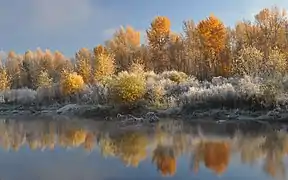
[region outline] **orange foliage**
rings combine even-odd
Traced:
[[[103,54],[107,54],[108,53],[107,49],[103,46],[101,45],[96,46],[94,49],[93,49],[95,57],[96,56],[98,56]]]
[[[71,130],[67,132],[66,131],[66,136],[69,144],[76,147],[80,145],[85,142],[85,141],[87,134],[84,130]]]
[[[149,30],[147,30],[147,34],[149,45],[151,50],[152,58],[151,60],[154,64],[155,70],[158,71],[163,71],[168,69],[170,64],[169,59],[167,53],[167,46],[169,42],[170,38],[170,28],[171,24],[169,19],[167,17],[163,16],[158,16],[152,21],[151,26]]]
[[[171,24],[169,19],[167,17],[163,16],[158,16],[152,21],[150,29],[147,31],[147,35],[150,47],[151,45],[153,49],[154,48],[160,48],[158,47],[166,43],[169,38],[170,32],[170,28]]]
[[[88,132],[90,133],[87,133],[84,143],[84,148],[88,151],[92,151],[92,149],[93,149],[95,145],[95,140],[96,142],[95,137],[92,133]]]
[[[218,174],[219,174],[223,173],[226,169],[228,165],[230,156],[230,148],[228,144],[223,142],[208,142],[204,144],[204,156],[205,166],[210,169],[211,169],[217,173]]]
[[[204,46],[204,48],[206,48],[211,51],[211,50],[217,54],[223,50],[225,46],[226,31],[225,28],[224,24],[216,17],[213,15],[212,15],[206,19],[201,21],[198,25],[197,28],[200,35],[202,39],[202,42]]]
[[[168,150],[164,148],[157,148],[154,152],[153,157],[153,161],[156,165],[158,170],[160,170],[161,174],[164,176],[166,176],[170,175],[171,176],[175,174],[176,172],[176,159],[173,153]]]

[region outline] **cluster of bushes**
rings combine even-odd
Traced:
[[[74,73],[64,73],[59,83],[48,87],[35,90],[25,88],[3,91],[1,95],[3,96],[6,103],[48,105],[56,102],[61,103],[73,103],[91,105],[104,105],[132,107],[138,106],[158,109],[181,108],[190,110],[200,108],[255,108],[273,108],[277,106],[286,106],[288,99],[288,94],[286,90],[288,87],[288,77],[286,76],[275,79],[268,79],[250,76],[225,78],[221,77],[215,77],[210,81],[199,81],[195,76],[189,76],[184,73],[175,71],[168,71],[158,74],[151,71],[125,71],[105,78],[105,81],[96,83],[92,85],[88,85],[84,83],[82,77]]]

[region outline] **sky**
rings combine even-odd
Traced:
[[[0,0],[0,55],[13,49],[17,53],[23,53],[27,50],[34,50],[39,47],[42,49],[60,50],[65,56],[74,56],[75,52],[84,46],[90,49],[112,37],[113,33],[121,26],[125,26],[130,25],[142,33],[142,37],[144,40],[145,31],[149,26],[154,17],[159,15],[166,16],[171,20],[172,30],[176,32],[182,32],[183,21],[192,19],[196,22],[204,19],[212,13],[221,19],[227,26],[232,26],[238,21],[245,19],[252,19],[254,14],[266,7],[271,7],[274,5],[288,10],[288,0],[282,0],[211,0],[115,0]]]

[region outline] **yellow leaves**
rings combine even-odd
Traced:
[[[114,74],[115,70],[114,60],[114,56],[107,51],[107,49],[100,45],[96,47],[95,46],[94,51],[95,64],[94,71],[94,78],[95,80],[100,82],[104,80],[105,78]]]
[[[139,100],[143,98],[146,91],[146,84],[144,76],[139,75],[141,74],[133,73],[121,72],[111,85],[111,89],[114,96],[115,96],[115,100],[116,102],[131,103],[137,102]]]
[[[62,91],[64,95],[71,95],[80,91],[84,88],[84,84],[85,85],[82,77],[75,72],[71,73],[69,73],[65,71],[63,71],[61,77],[60,84]]]
[[[0,68],[0,91],[2,91],[10,88],[10,79],[5,68]]]
[[[108,54],[108,53],[107,49],[103,46],[101,45],[96,46],[93,50],[94,52],[94,54],[95,58],[96,57],[101,55]]]
[[[76,59],[77,73],[82,76],[85,83],[87,84],[91,82],[91,75],[92,71],[91,62],[91,58],[92,56],[89,50],[85,48],[81,48],[76,54]]]
[[[69,144],[75,147],[77,147],[81,145],[83,142],[84,144],[87,134],[84,130],[72,130],[67,132],[66,131],[66,136],[69,142]]]
[[[202,42],[204,46],[204,48],[206,48],[211,51],[211,50],[216,53],[218,53],[222,50],[224,49],[225,45],[226,32],[224,24],[216,17],[213,15],[211,15],[211,16],[204,20],[200,21],[200,22],[197,27],[197,29],[202,39]]]
[[[161,45],[165,44],[169,38],[170,31],[170,27],[171,25],[170,21],[167,17],[163,16],[158,16],[152,21],[151,26],[149,30],[147,30],[147,35],[149,43],[153,48],[156,48],[158,44],[159,45],[161,46]],[[165,40],[166,42],[164,42]]]
[[[156,34],[160,34],[163,35],[168,34],[170,33],[170,29],[171,23],[168,17],[162,16],[158,16],[152,21],[151,26],[151,31],[149,31]]]
[[[40,88],[47,88],[51,87],[53,81],[51,77],[50,79],[48,72],[46,71],[41,71],[37,79],[37,87]]]

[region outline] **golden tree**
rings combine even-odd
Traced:
[[[7,70],[3,67],[1,67],[0,70],[0,91],[2,91],[10,88],[10,79],[7,73]]]
[[[64,70],[68,72],[72,72],[73,70],[73,66],[70,60],[69,60],[59,51],[55,51],[53,55],[54,56],[53,60],[54,59],[53,63],[54,65],[54,70],[52,76],[53,79],[57,81],[60,79],[61,73]]]
[[[205,56],[206,60],[206,71],[212,71],[212,73],[214,73],[217,67],[218,62],[215,59],[219,54],[225,47],[226,39],[226,29],[224,25],[218,18],[213,15],[210,15],[207,19],[200,21],[198,25],[197,24],[197,29],[201,39],[201,43],[203,47],[202,50]]]
[[[61,76],[60,83],[61,88],[64,95],[71,95],[75,93],[80,92],[82,90],[83,90],[85,84],[82,77],[75,72],[71,73],[64,71],[63,71]]]
[[[260,33],[258,33],[258,40],[259,40],[258,44],[258,48],[262,50],[264,52],[264,56],[265,58],[268,56],[270,47],[271,48],[277,48],[275,47],[283,48],[287,47],[287,43],[285,40],[285,31],[282,31],[287,27],[285,27],[287,23],[287,14],[285,10],[281,10],[275,6],[269,9],[265,8],[255,15],[255,22],[256,26],[260,29]]]
[[[111,50],[114,55],[115,53],[115,62],[117,67],[119,71],[122,70],[127,70],[129,66],[133,61],[136,57],[138,55],[137,52],[139,50],[140,44],[140,32],[136,31],[133,27],[129,26],[125,27],[127,28],[122,27],[117,31],[114,34],[113,38],[107,42],[107,47]]]
[[[152,22],[150,27],[147,31],[146,30],[151,54],[151,60],[154,64],[154,67],[156,71],[161,71],[168,70],[170,67],[170,63],[169,58],[167,52],[167,50],[170,38],[170,28],[171,24],[169,19],[167,18],[169,17],[161,16],[157,16]]]
[[[106,48],[100,45],[94,48],[94,56],[95,60],[94,69],[94,79],[97,81],[102,81],[106,78],[105,77],[113,75],[115,71],[114,58],[114,56],[108,52]]]
[[[87,84],[91,82],[91,74],[92,70],[91,63],[91,58],[92,56],[89,50],[90,49],[85,48],[81,48],[76,54],[76,69],[78,74],[82,76],[85,83]]]

